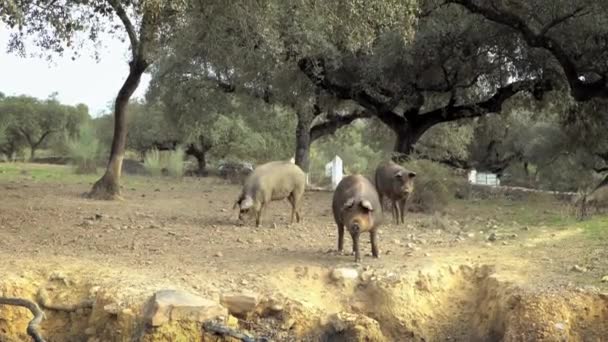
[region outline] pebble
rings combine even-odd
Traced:
[[[586,269],[578,265],[574,265],[571,269],[571,271],[576,272],[583,273],[587,271]]]
[[[218,252],[213,256],[218,257],[223,257],[223,253],[222,252]]]
[[[606,283],[608,283],[608,275],[605,276],[601,278],[601,282]]]
[[[495,241],[497,240],[497,236],[496,233],[492,233],[488,236],[487,240],[490,241]]]

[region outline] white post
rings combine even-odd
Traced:
[[[468,179],[469,183],[474,184],[476,183],[477,173],[478,172],[474,169],[473,169],[469,171],[468,175]]]
[[[332,189],[335,190],[339,182],[342,180],[343,176],[343,164],[342,159],[338,156],[336,155],[332,161],[331,179],[332,183]]]

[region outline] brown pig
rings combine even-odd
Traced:
[[[396,224],[404,223],[404,214],[406,201],[414,189],[414,180],[416,173],[406,169],[400,165],[390,161],[388,163],[380,164],[377,168],[375,174],[375,183],[381,204],[385,195],[391,202],[392,216]]]
[[[368,179],[361,175],[349,175],[341,180],[333,194],[332,209],[335,221],[338,227],[338,251],[342,252],[343,248],[344,232],[345,226],[352,238],[353,244],[353,250],[356,262],[360,262],[359,239],[360,233],[370,232],[370,237],[373,257],[378,257],[379,253],[377,241],[377,229],[382,222],[382,210],[377,192],[374,186]]]
[[[593,207],[596,214],[601,211],[608,207],[608,185],[600,185],[588,196],[586,197],[586,201],[585,205],[588,207]]]
[[[256,227],[260,226],[260,221],[263,209],[272,201],[288,199],[292,207],[290,224],[294,222],[294,217],[299,223],[301,218],[300,211],[300,204],[305,190],[306,180],[305,173],[296,165],[288,161],[272,161],[257,167],[247,178],[240,194],[234,205],[234,209],[239,208],[239,220],[243,221],[246,214],[254,213],[256,220]]]

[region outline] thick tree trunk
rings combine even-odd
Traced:
[[[30,156],[29,160],[32,161],[33,161],[34,157],[35,157],[36,147],[31,146],[30,149]]]
[[[419,126],[415,126],[406,122],[398,127],[392,127],[393,131],[395,132],[396,138],[394,149],[393,161],[397,162],[401,162],[407,160],[413,151],[415,145],[424,133],[428,129],[421,125]]]
[[[204,147],[199,149],[194,144],[190,144],[186,150],[186,154],[193,156],[197,159],[197,175],[202,176],[207,176],[207,169],[206,154],[209,149]]]
[[[309,170],[310,158],[309,160],[310,152],[311,137],[310,134],[310,127],[313,120],[306,114],[298,113],[298,119],[296,129],[296,140],[295,163],[297,165],[306,173],[308,174]]]
[[[127,116],[126,109],[129,101],[139,84],[142,75],[145,71],[148,65],[146,61],[140,59],[131,63],[129,75],[122,86],[118,94],[115,102],[114,125],[114,133],[108,165],[105,173],[93,186],[92,190],[88,194],[89,198],[104,199],[108,200],[120,198],[120,179],[127,135]]]

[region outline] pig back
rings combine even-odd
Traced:
[[[260,193],[267,200],[277,200],[285,198],[294,191],[299,194],[304,193],[305,183],[305,174],[298,166],[290,162],[278,161],[274,161],[262,165],[255,169],[249,180],[250,191],[256,195],[252,197],[259,197]]]
[[[365,177],[361,175],[351,175],[342,179],[334,192],[332,203],[332,209],[335,221],[338,224],[343,224],[343,220],[341,216],[342,209],[345,203],[351,198],[355,198],[357,202],[364,200],[368,200],[371,204],[373,208],[372,215],[375,224],[374,227],[375,227],[382,223],[382,209],[380,205],[378,194],[373,184]]]
[[[393,162],[388,162],[382,164],[377,167],[375,174],[375,184],[378,192],[384,195],[391,197],[393,196],[393,188],[394,176],[396,172],[403,168]]]

